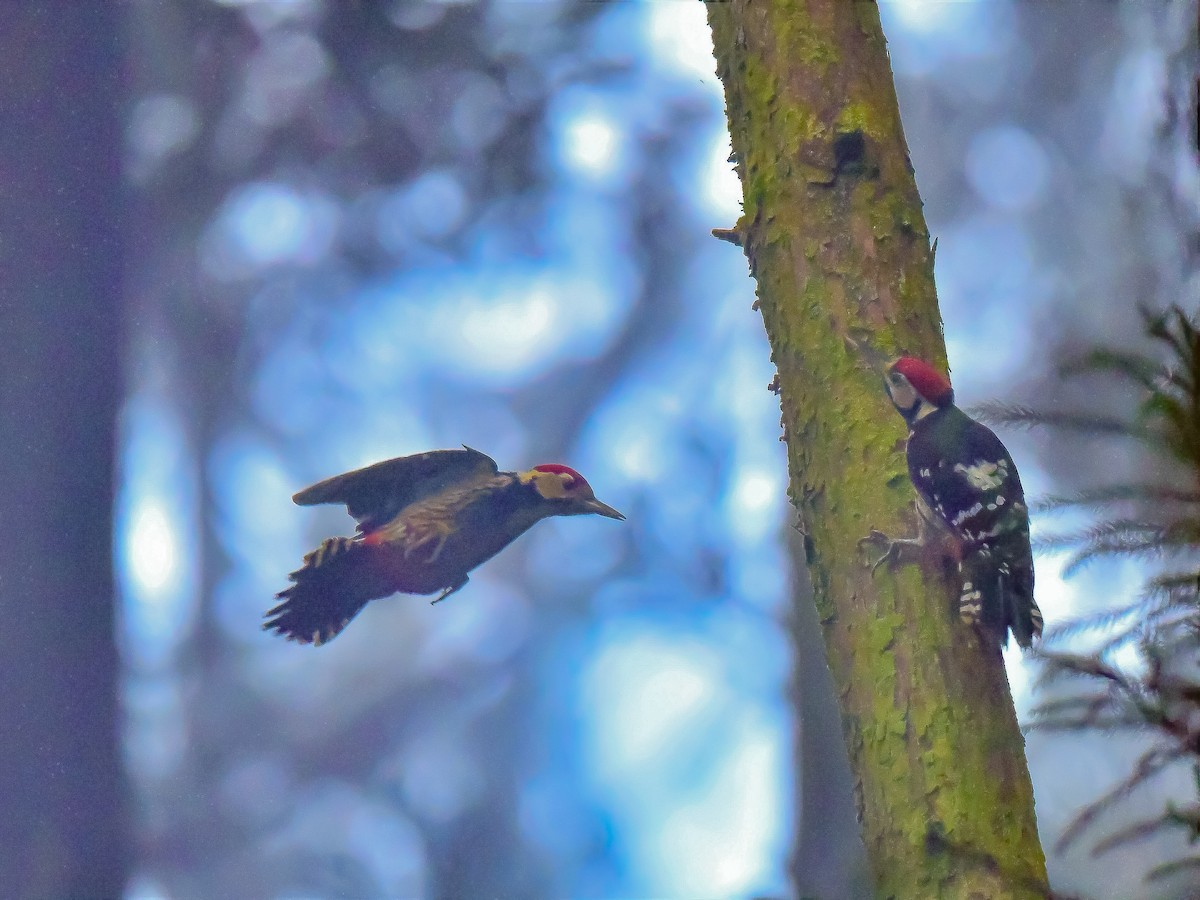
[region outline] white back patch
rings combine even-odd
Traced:
[[[961,463],[954,465],[954,471],[962,473],[973,487],[982,491],[990,491],[999,488],[1008,477],[1008,467],[1006,459],[995,462],[979,461],[970,466],[965,466]]]

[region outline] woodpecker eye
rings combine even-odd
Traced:
[[[889,380],[893,385],[898,385],[902,384],[904,380],[904,376],[896,372],[889,373]]]

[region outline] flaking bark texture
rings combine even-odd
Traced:
[[[933,279],[933,254],[903,133],[877,6],[865,0],[736,0],[708,5],[720,75],[725,87],[732,142],[744,192],[744,214],[734,230],[748,257],[778,374],[791,477],[790,494],[805,531],[809,566],[856,786],[856,801],[879,898],[989,898],[1046,896],[1046,878],[1023,747],[999,650],[957,621],[950,583],[915,569],[872,577],[856,544],[873,526],[895,535],[915,532],[913,493],[904,464],[904,425],[886,399],[874,360],[907,352],[944,364],[945,350]]]

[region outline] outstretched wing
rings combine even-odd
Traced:
[[[490,479],[497,474],[498,468],[493,459],[478,451],[465,447],[461,450],[438,450],[384,461],[321,481],[295,494],[292,501],[303,506],[330,503],[344,503],[349,513],[357,519],[360,532],[369,532],[391,520],[409,505],[454,485],[463,485]]]

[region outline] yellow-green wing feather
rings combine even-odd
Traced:
[[[368,532],[388,522],[409,505],[454,486],[462,486],[491,479],[499,472],[496,463],[484,453],[465,447],[461,450],[437,450],[388,460],[323,480],[295,494],[292,501],[303,506],[331,503],[345,504],[349,513],[359,522],[359,531]]]

